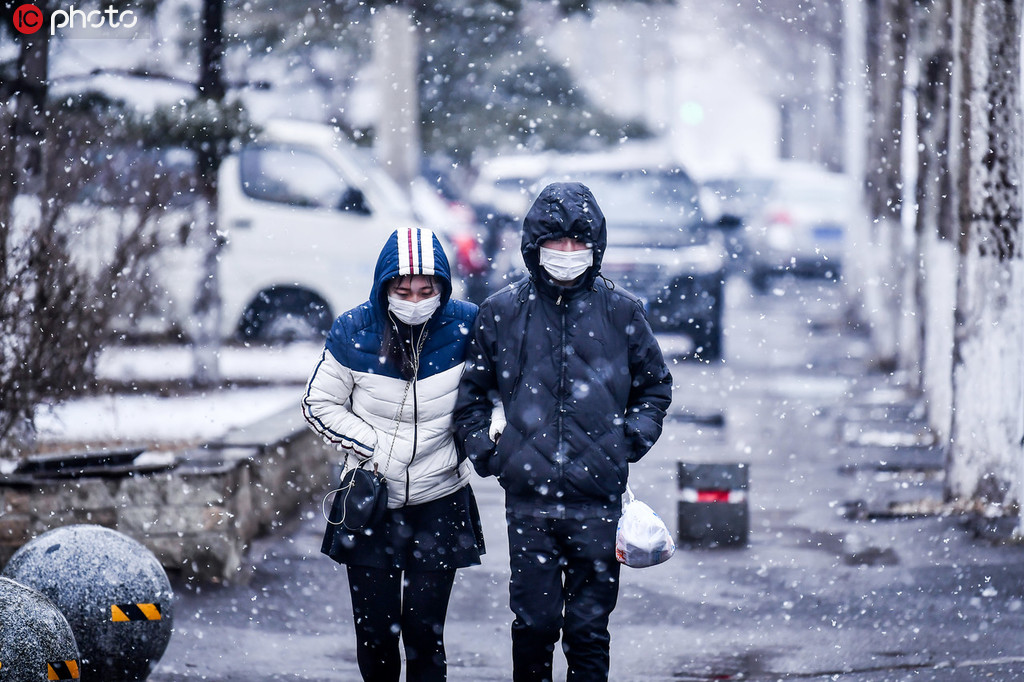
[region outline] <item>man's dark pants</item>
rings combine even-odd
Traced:
[[[560,634],[568,666],[567,682],[602,682],[608,679],[610,638],[608,630],[609,617],[617,601],[620,567],[614,553],[617,518],[543,518],[508,513],[507,517],[511,567],[510,606],[515,615],[512,627],[513,682],[538,682],[552,680],[553,651]]]

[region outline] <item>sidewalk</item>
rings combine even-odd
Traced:
[[[681,550],[665,565],[640,570],[623,568],[619,602],[612,618],[612,680],[619,682],[699,680],[929,680],[1024,679],[1024,548],[977,539],[958,518],[924,513],[941,493],[940,455],[924,443],[910,397],[890,378],[868,372],[860,340],[833,322],[819,320],[791,302],[758,298],[756,311],[730,330],[731,358],[718,369],[690,363],[674,364],[675,398],[663,437],[649,455],[631,469],[631,488],[674,528],[679,494],[675,474],[678,461],[744,462],[750,465],[750,544],[743,549]],[[245,586],[194,585],[176,581],[175,632],[167,652],[151,678],[152,682],[358,680],[345,571],[318,553],[323,522],[313,499],[301,519],[257,543],[249,555],[254,578]],[[508,557],[501,492],[494,480],[472,481],[481,509],[488,549],[483,565],[460,571],[452,597],[446,633],[450,681],[510,680],[510,613],[507,606]],[[556,679],[564,679],[562,656],[556,651]],[[788,325],[785,337],[773,329]],[[827,314],[824,303],[813,314]]]

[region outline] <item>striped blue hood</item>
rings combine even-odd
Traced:
[[[443,309],[451,297],[452,289],[450,265],[440,242],[436,235],[430,230],[419,228],[403,228],[393,232],[383,247],[376,265],[369,301],[378,315],[385,319],[388,307],[386,282],[399,276],[414,275],[432,275],[437,279],[441,292],[439,311]]]
[[[401,378],[400,368],[389,362],[382,362],[380,354],[387,325],[394,324],[389,320],[386,281],[406,275],[434,275],[441,290],[441,304],[427,325],[429,332],[422,352],[420,378],[427,377],[461,364],[465,359],[465,349],[477,308],[474,304],[451,298],[452,286],[449,262],[438,239],[431,231],[417,228],[402,228],[391,234],[383,247],[377,262],[370,300],[342,314],[335,320],[326,342],[326,348],[338,362],[354,371]]]

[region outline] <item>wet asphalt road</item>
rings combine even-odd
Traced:
[[[750,544],[734,549],[681,549],[667,564],[647,569],[623,569],[619,604],[612,618],[612,680],[839,680],[850,681],[1024,679],[1024,548],[977,539],[957,518],[872,513],[894,501],[916,504],[942,495],[936,453],[914,446],[921,438],[911,399],[896,378],[871,371],[866,339],[843,323],[845,302],[838,284],[810,281],[784,283],[768,295],[754,295],[742,280],[727,288],[726,362],[711,367],[679,359],[673,363],[674,401],[662,440],[631,472],[632,489],[675,529],[679,496],[676,474],[678,461],[749,463]],[[312,500],[302,517],[254,546],[248,558],[252,577],[246,585],[190,585],[176,579],[175,630],[166,653],[150,679],[154,682],[214,681],[358,680],[345,571],[318,553],[323,524]],[[474,480],[489,549],[482,565],[460,572],[453,594],[446,633],[450,681],[510,680],[510,613],[507,607],[508,560],[501,492],[492,480]],[[663,341],[669,355],[686,344],[667,337]],[[564,663],[556,652],[556,679],[564,678]]]

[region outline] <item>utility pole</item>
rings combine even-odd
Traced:
[[[378,113],[375,135],[378,158],[388,173],[403,189],[408,190],[410,182],[418,175],[421,155],[419,91],[417,79],[418,67],[417,31],[411,9],[401,4],[388,4],[376,10],[373,19],[373,36],[375,67],[380,95],[380,109]]]

